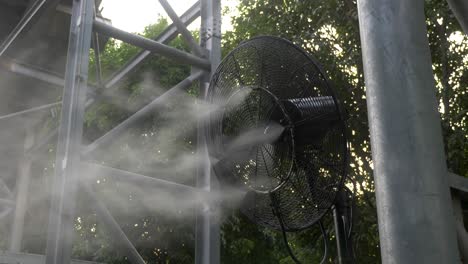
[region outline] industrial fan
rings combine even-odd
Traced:
[[[315,59],[293,43],[282,38],[267,36],[260,36],[244,42],[226,56],[212,77],[208,93],[209,102],[220,107],[211,114],[207,134],[207,140],[214,170],[222,186],[246,190],[240,209],[249,219],[258,224],[285,232],[298,231],[309,227],[320,220],[325,213],[335,204],[338,194],[342,189],[346,173],[348,151],[345,130],[344,113],[326,77]]]

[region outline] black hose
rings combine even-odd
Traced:
[[[289,255],[293,261],[297,264],[301,264],[301,263],[294,254],[290,246],[289,245],[286,230],[284,226],[284,223],[280,213],[277,207],[277,205],[275,197],[271,193],[271,197],[273,212],[278,218],[282,234],[283,240]],[[326,263],[328,256],[328,236],[322,222],[319,220],[318,222],[322,235],[324,243],[324,253],[321,261],[320,264],[322,264]]]
[[[324,243],[324,253],[321,261],[320,264],[324,264],[327,260],[328,256],[328,236],[326,231],[324,227],[322,222],[320,221],[318,221],[320,229],[321,230]]]
[[[278,219],[280,226],[284,243],[288,252],[288,253],[293,260],[296,264],[301,264],[301,262],[297,259],[289,245],[288,242],[287,236],[282,217],[280,212],[279,211],[278,206],[278,202],[274,194],[275,193],[270,193],[270,199],[272,203],[271,205],[272,207],[273,213]]]
[[[301,264],[301,263],[296,257],[293,252],[288,243],[287,235],[285,230],[283,221],[281,216],[278,214],[277,216],[279,221],[282,233],[284,243],[288,252],[290,256],[296,264]]]

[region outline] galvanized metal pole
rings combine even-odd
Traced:
[[[435,86],[431,63],[424,12],[424,0],[358,0],[358,9],[366,86],[368,112],[374,168],[380,241],[383,263],[426,263],[459,263],[453,214],[451,206],[440,121],[435,93]]]
[[[211,71],[206,73],[200,84],[200,98],[206,99],[211,76],[220,62],[221,50],[221,13],[220,0],[201,0],[201,20],[200,41],[201,47],[206,48],[209,53],[208,56],[211,63]],[[204,203],[199,209],[196,218],[196,234],[195,257],[195,263],[201,264],[220,263],[220,247],[219,220],[216,209],[209,204]],[[197,187],[204,189],[208,191],[212,191],[215,180],[212,176],[211,167],[206,144],[204,123],[202,121],[198,126],[198,157],[203,159],[202,165],[198,168],[197,175]]]
[[[16,197],[15,208],[12,225],[11,232],[10,246],[9,251],[12,253],[19,253],[21,250],[23,236],[24,224],[24,220],[27,208],[27,203],[29,191],[29,184],[31,176],[31,168],[32,162],[30,158],[26,155],[26,151],[33,146],[34,142],[34,132],[31,128],[27,128],[26,135],[24,145],[25,153],[20,162],[18,170],[18,174],[16,186]]]
[[[82,177],[82,180],[91,183],[97,180],[93,177],[97,175],[108,177],[119,181],[119,182],[135,184],[137,186],[143,186],[155,189],[163,189],[172,193],[175,193],[189,197],[188,199],[201,199],[206,197],[208,193],[205,191],[195,187],[182,184],[153,177],[143,175],[106,166],[87,162],[81,162],[81,171],[87,175],[92,175],[92,177]]]
[[[151,53],[150,51],[146,50],[142,50],[125,64],[125,65],[114,73],[105,83],[104,87],[108,89],[109,88],[113,87],[123,79],[128,74],[137,68]],[[186,27],[187,26],[192,23],[195,19],[199,17],[200,13],[200,4],[197,0],[180,18]],[[176,26],[174,23],[170,25],[153,40],[165,44],[169,43],[172,40],[178,35],[178,31]]]
[[[452,197],[452,205],[454,210],[454,214],[456,223],[457,236],[458,246],[461,257],[462,263],[467,263],[468,259],[468,234],[464,226],[463,215],[463,211],[461,203],[459,191],[457,190],[453,190],[451,191]]]
[[[102,79],[101,63],[101,59],[100,52],[101,54],[100,45],[100,38],[98,33],[93,33],[92,40],[92,45],[94,53],[95,66],[96,82],[98,87],[102,87],[103,84]],[[95,21],[97,18],[97,13],[99,8],[99,4],[95,1],[94,13],[93,18]]]
[[[0,46],[0,56],[4,55],[3,54],[15,40],[23,30],[31,21],[32,19],[41,8],[47,0],[36,0],[28,9],[23,16],[17,25],[7,37]]]
[[[145,59],[152,53],[147,50],[143,50],[129,61],[120,69],[104,84],[104,88],[109,88],[113,87],[128,74],[133,70]],[[63,80],[56,78],[49,74],[25,67],[12,61],[11,63],[3,63],[7,68],[8,70],[45,81],[53,84],[62,85],[63,87]],[[180,17],[185,26],[191,23],[200,15],[200,3],[196,2]],[[165,44],[174,39],[178,34],[177,27],[172,23],[168,28],[155,38],[155,41]],[[54,129],[44,140],[39,141],[37,145],[32,148],[29,152],[31,156],[48,144],[56,137],[58,130]],[[67,7],[60,5],[56,9],[68,14],[71,14],[71,10]],[[95,101],[94,98],[90,98],[86,103],[86,107],[90,106]],[[88,91],[92,90],[96,90],[96,87],[88,87]],[[184,80],[181,84],[186,85],[188,80]],[[90,149],[86,148],[85,153]],[[188,79],[193,78],[190,75]]]
[[[93,29],[97,32],[101,34],[121,40],[125,42],[158,54],[169,58],[175,61],[192,65],[205,70],[209,70],[210,65],[209,61],[205,59],[183,51],[144,37],[135,34],[129,33],[119,29],[106,24],[97,20],[93,21]]]
[[[61,102],[56,102],[54,103],[48,104],[36,107],[35,107],[25,110],[9,114],[1,116],[0,115],[0,120],[3,120],[17,117],[23,115],[37,112],[38,111],[48,109],[61,105]]]
[[[143,258],[139,253],[135,247],[125,234],[117,222],[106,207],[104,203],[98,199],[97,195],[94,192],[86,183],[81,182],[80,186],[83,188],[81,188],[86,194],[86,195],[91,201],[97,212],[99,218],[108,230],[109,234],[114,238],[114,242],[120,252],[124,252],[132,264],[147,264]]]
[[[203,50],[202,49],[195,40],[191,33],[184,24],[183,22],[175,12],[167,1],[168,0],[159,0],[159,1],[161,5],[165,10],[168,15],[176,26],[178,30],[187,43],[191,49],[192,53],[193,53],[198,56],[202,56],[205,55]]]
[[[89,52],[91,43],[94,0],[73,0],[72,14],[71,18],[67,60],[66,67],[61,118],[58,138],[57,151],[55,163],[55,172],[49,216],[48,234],[47,238],[46,259],[46,264],[70,264],[74,230],[74,212],[77,183],[77,178],[79,171],[82,133],[86,96],[86,87],[88,74]]]
[[[452,11],[459,22],[464,32],[464,33],[468,35],[468,1],[464,0],[447,0],[448,3]]]
[[[0,61],[0,66],[5,69],[11,72],[22,75],[22,76],[34,79],[45,82],[52,85],[61,87],[63,88],[65,81],[56,73],[51,72],[33,65],[29,65],[18,61],[2,58]],[[94,86],[95,85],[88,84],[88,95],[92,97],[92,96],[96,96],[96,91],[98,87]],[[54,88],[53,86],[49,87]]]
[[[337,247],[337,258],[339,264],[349,264],[354,263],[351,245],[351,241],[349,237],[349,220],[347,212],[349,203],[346,192],[342,191],[343,192],[338,193],[337,201],[332,211],[333,213],[334,224],[335,236]]]
[[[55,73],[50,72],[37,68],[12,60],[3,58],[0,61],[0,66],[5,69],[14,73],[20,74],[26,77],[32,78],[52,84],[57,86],[64,87],[64,80]]]
[[[151,113],[158,110],[162,107],[164,102],[170,97],[186,89],[191,86],[193,82],[199,79],[204,73],[197,71],[171,88],[148,104],[126,119],[120,123],[115,127],[89,145],[83,149],[83,155],[88,155],[98,148],[103,146],[122,133],[137,121]]]

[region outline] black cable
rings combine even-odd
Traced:
[[[354,245],[352,242],[353,238],[352,239],[353,234],[354,222],[354,208],[356,205],[355,199],[357,198],[355,193],[356,187],[355,181],[351,177],[347,177],[353,185],[353,191],[346,186],[342,189],[344,194],[343,199],[342,209],[345,210],[345,217],[341,221],[341,225],[344,227],[345,237],[344,236],[345,247],[349,256],[350,260],[355,260]]]
[[[354,260],[355,258],[354,243],[352,243],[353,238],[354,218],[354,211],[356,204],[356,185],[355,181],[351,179],[352,181],[353,187],[353,191],[352,191],[348,188],[344,189],[350,193],[351,198],[350,199],[350,203],[348,211],[348,216],[349,228],[346,241],[348,245],[346,246],[350,249],[349,253],[352,255],[350,257]]]
[[[278,219],[280,226],[284,243],[288,252],[288,253],[293,260],[296,264],[301,264],[301,262],[297,259],[289,245],[288,242],[286,231],[284,225],[283,220],[279,211],[277,207],[277,203],[276,198],[273,193],[270,193],[270,197],[272,204],[273,212],[276,216]]]
[[[282,218],[278,213],[278,218],[280,225],[282,233],[283,239],[284,242],[288,252],[290,256],[296,264],[301,264],[301,262],[297,259],[289,245],[288,242],[287,236],[282,219]]]
[[[326,231],[324,227],[322,222],[320,220],[318,221],[320,229],[322,233],[322,235],[324,242],[324,253],[321,261],[320,264],[324,264],[327,260],[328,256],[328,236]]]
[[[274,193],[270,193],[270,198],[272,202],[273,213],[278,217],[278,219],[282,233],[283,241],[285,245],[289,255],[293,261],[297,264],[301,264],[301,263],[294,254],[290,246],[289,245],[286,230],[284,226],[284,223],[280,213],[277,207],[276,199],[273,194]],[[318,223],[322,234],[324,245],[324,253],[321,261],[320,264],[322,264],[326,263],[328,256],[328,236],[324,226],[322,222],[319,219]]]
[[[356,205],[356,181],[349,176],[345,177],[350,181],[353,187],[353,190],[345,186],[343,188],[345,195],[345,197],[348,202],[346,206],[346,211],[347,223],[343,218],[343,223],[342,223],[345,228],[346,237],[345,238],[346,247],[350,255],[350,257],[353,261],[355,258],[355,254],[354,243],[352,243],[353,237],[352,239],[354,226],[354,212]]]
[[[347,236],[348,241],[351,237],[352,233],[354,227],[353,214],[355,204],[356,194],[355,196],[356,189],[356,185],[355,180],[349,177],[347,178],[351,180],[353,187],[353,191],[346,187],[344,189],[350,193],[351,193],[351,197],[350,202],[351,203],[349,207],[350,208],[349,213],[349,228]]]

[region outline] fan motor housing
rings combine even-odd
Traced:
[[[330,127],[336,125],[340,120],[340,116],[338,113],[337,105],[331,96],[322,96],[316,97],[297,98],[279,101],[283,104],[285,111],[291,120],[294,128],[294,133],[295,143],[298,147],[304,144],[311,144],[320,140],[326,134]],[[273,114],[272,118],[281,120],[281,115],[278,110]]]

